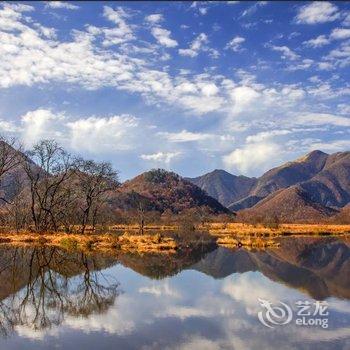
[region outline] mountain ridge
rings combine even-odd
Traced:
[[[234,188],[220,186],[230,193],[225,193],[225,198],[235,198],[231,204],[224,203],[231,211],[240,212],[247,216],[272,217],[276,216],[283,221],[293,218],[294,221],[309,221],[321,220],[336,214],[350,202],[350,151],[328,154],[317,149],[303,156],[273,168],[264,173],[261,177],[251,179],[255,184],[248,190],[245,196],[237,196]],[[211,195],[222,203],[223,195],[218,196],[213,189],[210,179],[217,186],[218,177],[209,176],[212,172],[189,180],[195,182],[204,190],[209,189]],[[237,176],[226,172],[237,184]],[[240,193],[244,193],[245,187]]]

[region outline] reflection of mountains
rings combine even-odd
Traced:
[[[132,269],[142,275],[155,279],[160,279],[176,275],[176,274],[185,269],[190,267],[216,248],[216,244],[208,245],[199,245],[193,248],[180,250],[173,254],[147,254],[143,255],[137,254],[122,254],[117,258],[123,265]]]
[[[118,253],[114,256],[106,256],[96,253],[87,255],[80,252],[68,252],[55,248],[45,248],[41,247],[25,248],[0,247],[0,333],[7,334],[18,325],[24,325],[41,329],[61,323],[67,315],[85,317],[93,313],[105,312],[114,302],[119,293],[119,284],[113,279],[109,281],[103,270],[119,262],[141,274],[153,278],[159,279],[174,275],[185,269],[194,269],[216,278],[222,278],[235,273],[243,273],[249,271],[259,271],[270,279],[306,292],[317,300],[333,296],[350,299],[350,248],[345,242],[332,238],[323,239],[309,238],[281,238],[281,248],[264,251],[231,250],[224,248],[215,249],[215,246],[198,247],[194,249],[180,250],[174,255],[143,255]]]
[[[343,241],[332,238],[325,239],[305,238],[294,239],[290,238],[281,240],[281,248],[264,251],[247,251],[242,249],[234,251],[224,248],[219,248],[207,255],[204,259],[192,266],[193,269],[200,271],[215,278],[222,278],[235,273],[243,273],[249,271],[259,271],[272,280],[289,285],[294,288],[305,291],[314,298],[320,300],[333,296],[350,299],[350,250],[348,245]]]

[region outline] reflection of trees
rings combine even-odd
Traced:
[[[34,248],[26,259],[28,263],[28,273],[25,287],[0,302],[0,331],[2,335],[6,335],[13,331],[15,326],[25,326],[37,330],[48,328],[52,326],[61,324],[65,317],[69,315],[76,317],[86,317],[92,314],[105,312],[114,302],[119,292],[119,284],[114,280],[91,267],[95,263],[83,253],[76,253],[69,255],[55,248]],[[16,265],[10,268],[16,270]],[[63,270],[63,273],[57,272]],[[14,256],[18,253],[15,251]]]

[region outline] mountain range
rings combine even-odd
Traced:
[[[210,173],[194,178],[187,179],[200,187],[232,211],[238,212],[244,216],[265,216],[269,217],[276,216],[283,221],[317,221],[338,214],[350,201],[350,152],[341,152],[329,154],[316,150],[300,158],[269,170],[258,178],[250,178],[233,175],[222,170],[215,170]]]
[[[233,175],[223,170],[215,170],[209,173],[193,178],[185,178],[175,173],[160,169],[155,169],[141,174],[123,183],[115,192],[110,195],[109,202],[113,208],[120,208],[124,210],[138,209],[141,202],[144,210],[150,210],[162,212],[169,211],[176,214],[184,210],[205,207],[215,214],[235,212],[243,221],[249,218],[277,218],[282,222],[318,222],[332,218],[342,221],[349,221],[350,207],[350,151],[330,154],[315,150],[298,159],[286,163],[267,171],[259,178]],[[18,175],[21,170],[17,168],[4,176],[0,184],[0,195],[10,199],[12,191],[14,174]],[[32,167],[36,165],[28,159]]]

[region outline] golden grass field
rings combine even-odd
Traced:
[[[141,233],[137,225],[117,225],[109,228],[109,233],[94,233],[90,231],[88,234],[44,233],[40,234],[24,232],[16,233],[0,233],[0,243],[4,244],[19,245],[21,246],[26,245],[36,244],[61,247],[66,249],[95,250],[118,250],[126,252],[151,253],[175,253],[179,246],[179,240],[176,241],[171,237],[165,235],[166,231],[182,232],[182,237],[190,238],[193,231],[183,233],[177,226],[155,225],[149,225],[144,227],[143,233]],[[244,246],[254,248],[276,247],[279,244],[275,238],[291,236],[337,236],[345,238],[347,241],[350,237],[350,225],[324,225],[302,224],[282,224],[273,228],[260,225],[255,225],[239,223],[209,223],[195,227],[197,231],[208,232],[216,241],[218,245],[232,248]]]
[[[2,234],[0,238],[0,243],[5,244],[11,244],[12,246],[37,245],[54,246],[70,250],[78,249],[83,250],[120,250],[124,252],[133,252],[144,253],[161,252],[174,253],[177,247],[177,243],[171,238],[160,235],[138,234],[130,234],[124,233],[123,235],[103,234],[82,235],[78,234],[52,233],[37,234],[33,233],[23,233],[15,234]]]
[[[269,237],[293,235],[314,235],[318,236],[327,235],[343,235],[350,234],[350,225],[338,225],[316,224],[281,224],[274,227],[267,227],[259,224],[255,225],[239,223],[210,223],[205,225],[210,233],[214,235],[235,235],[244,236]]]

